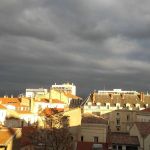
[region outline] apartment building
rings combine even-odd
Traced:
[[[79,132],[77,146],[77,150],[85,149],[89,150],[96,149],[96,148],[100,150],[105,149],[106,149],[107,145],[106,142],[107,140],[108,122],[104,119],[100,117],[90,114],[84,114],[82,117],[81,126]]]
[[[150,107],[150,95],[146,95],[142,92],[139,93],[135,91],[128,91],[116,90],[112,90],[114,91],[104,92],[99,92],[101,91],[95,92],[97,91],[92,92],[82,104],[83,112],[86,113],[86,112],[95,114],[100,115],[101,115],[112,112],[112,111],[120,109],[135,110],[141,110]]]
[[[137,111],[133,110],[119,109],[121,110],[115,110],[109,113],[101,115],[103,116],[103,117],[109,121],[109,126],[111,130],[111,132],[118,132],[125,133],[129,133],[129,130],[136,121],[136,115]]]

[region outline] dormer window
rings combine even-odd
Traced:
[[[116,105],[117,110],[118,109],[120,108],[120,104],[118,102]]]
[[[140,110],[140,104],[137,103],[136,105],[136,109],[139,110]]]
[[[99,109],[101,104],[99,102],[98,101],[97,106]]]
[[[127,102],[126,107],[129,111],[130,107],[130,104],[128,103]]]
[[[106,108],[109,109],[110,109],[110,104],[108,103],[106,103]]]

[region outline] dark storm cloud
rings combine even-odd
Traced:
[[[62,0],[57,0],[53,1],[45,0],[10,0],[1,0],[0,4],[0,85],[1,89],[23,89],[33,87],[47,87],[56,82],[62,83],[68,81],[73,82],[77,85],[78,93],[84,95],[94,89],[102,89],[105,87],[108,89],[116,88],[144,90],[149,90],[150,62],[149,58],[150,54],[149,47],[150,49],[150,9],[149,11],[150,2],[145,0],[144,1],[136,0],[129,1],[109,0]]]

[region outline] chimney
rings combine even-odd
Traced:
[[[96,100],[95,98],[96,96],[96,92],[95,89],[92,95],[92,103],[94,104]]]
[[[124,93],[122,93],[121,96],[122,99],[126,98],[124,97]]]
[[[113,97],[113,93],[110,94],[110,98],[112,101]]]
[[[140,99],[143,103],[144,101],[144,92],[141,92],[140,95]]]

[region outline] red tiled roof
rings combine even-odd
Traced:
[[[10,102],[14,103],[17,103],[21,101],[17,98],[0,98],[0,101],[2,101],[2,103],[7,104],[8,103],[12,103]]]
[[[41,99],[36,99],[33,101],[38,102],[49,103],[49,99],[43,98]]]
[[[112,98],[111,98],[110,94],[104,94],[92,93],[91,95],[90,93],[89,99],[88,101],[92,102],[93,100],[96,104],[98,102],[102,104],[100,105],[103,105],[107,103],[110,103],[111,106],[113,106],[117,103],[120,103],[122,107],[126,104],[128,103],[132,105],[131,106],[135,107],[133,106],[136,104],[140,104],[141,107],[145,107],[145,103],[146,104],[150,105],[150,95],[144,95],[144,100],[141,100],[139,94],[133,95],[135,94],[124,94],[124,98],[120,95],[122,94],[114,94],[113,93]]]
[[[0,100],[2,103],[3,104],[8,105],[12,105],[16,107],[19,107],[20,105],[20,100],[17,98],[0,98]]]
[[[75,150],[92,150],[93,144],[95,143],[91,142],[78,142],[77,145],[77,149]],[[103,143],[102,144],[103,150],[107,150],[108,148],[107,149],[107,144]],[[98,143],[96,144],[100,144],[102,143]]]
[[[46,108],[43,110],[43,114],[48,117],[49,116],[50,116],[58,112],[60,112],[64,111],[64,109],[58,108]]]
[[[135,123],[141,135],[141,136],[146,137],[150,134],[150,122],[137,122]]]
[[[129,134],[121,133],[111,133],[110,137],[111,135],[111,143],[114,144],[118,144],[123,145],[121,144],[126,145],[139,145],[138,137],[136,136],[130,136]]]
[[[43,111],[44,115],[46,116],[50,116],[55,113],[51,110],[53,109],[47,108],[46,107]]]
[[[90,123],[95,124],[93,123],[100,124],[107,124],[107,120],[104,119],[100,117],[90,114],[84,114],[82,118],[82,123]]]
[[[142,112],[150,112],[150,107],[142,110],[140,111]]]
[[[69,92],[64,92],[64,95],[68,97],[69,98],[75,99],[79,99],[81,98],[77,96],[72,94]]]
[[[51,99],[52,103],[55,103],[66,104],[60,100],[56,99],[52,99],[52,101]]]
[[[0,109],[8,109],[6,107],[0,104]]]

